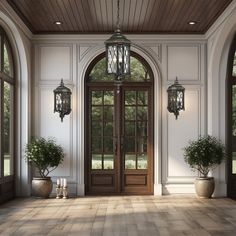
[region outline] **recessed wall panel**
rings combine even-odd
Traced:
[[[168,80],[174,80],[176,76],[177,76],[179,80],[200,80],[199,75],[200,77],[199,58],[199,47],[197,46],[168,46],[167,49],[167,56],[168,70],[167,68],[168,76]]]
[[[185,95],[186,93],[185,102],[185,111],[180,111],[180,116],[179,114],[177,121],[172,113],[168,113],[168,170],[167,177],[187,177],[197,175],[197,173],[192,172],[189,167],[185,162],[183,156],[183,148],[188,144],[189,140],[197,139],[199,134],[200,122],[200,116],[199,112],[200,104],[200,97],[199,90],[191,90],[187,89]]]
[[[54,113],[53,108],[54,101],[53,92],[53,88],[46,88],[44,87],[40,89],[40,104],[39,108],[40,124],[39,123],[40,136],[45,137],[55,137],[57,143],[62,146],[66,155],[63,164],[61,165],[49,175],[51,176],[71,176],[71,164],[72,160],[71,149],[72,142],[71,137],[70,115],[64,117],[63,121],[62,123],[58,113]]]
[[[71,67],[72,63],[71,62],[71,48],[68,46],[62,46],[58,47],[54,46],[55,47],[46,46],[42,46],[44,47],[40,47],[40,80],[60,80],[62,77],[65,81],[71,79]]]

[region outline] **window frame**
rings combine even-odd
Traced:
[[[14,56],[12,48],[11,43],[4,29],[0,25],[0,51],[1,49],[0,56],[0,131],[1,129],[0,138],[0,153],[1,151],[0,158],[0,201],[2,196],[6,194],[3,189],[1,192],[1,185],[7,184],[11,182],[12,190],[12,194],[14,191],[13,186],[14,188],[15,165],[16,147],[15,149],[16,138],[15,131],[16,123],[15,119],[16,111],[15,100],[16,94],[15,83],[16,85],[15,78],[15,69]],[[12,155],[10,167],[11,171],[10,175],[4,176],[4,149],[3,151],[4,143],[4,135],[3,131],[4,121],[4,82],[8,83],[12,89],[11,106],[11,116],[12,116],[10,120],[12,128],[12,136],[10,141],[11,143],[10,147],[12,147]],[[12,68],[12,76],[11,76],[4,72],[4,43],[8,52],[10,68]]]
[[[236,173],[233,173],[233,162],[232,164],[233,158],[233,152],[236,152],[236,136],[232,136],[233,118],[232,120],[233,111],[232,113],[233,103],[232,94],[233,88],[236,84],[236,75],[233,75],[234,57],[236,53],[236,34],[235,34],[230,47],[228,55],[227,73],[226,80],[226,133],[226,150],[227,156],[226,160],[227,170],[227,195],[230,197],[236,197],[235,191],[236,177]]]

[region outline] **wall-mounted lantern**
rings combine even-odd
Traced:
[[[106,51],[106,57],[107,73],[110,74],[114,74],[115,76],[115,80],[117,83],[121,83],[124,76],[130,74],[130,48],[131,42],[121,33],[119,19],[119,0],[117,0],[117,23],[115,32],[109,39],[105,41]]]
[[[71,94],[72,94],[70,89],[64,86],[63,79],[61,79],[61,81],[60,86],[59,86],[53,91],[54,93],[54,112],[59,112],[59,115],[61,119],[61,122],[63,122],[63,120],[64,116],[70,114],[71,110]]]
[[[174,113],[174,114],[176,118],[177,119],[180,110],[185,110],[184,103],[184,98],[185,88],[181,85],[178,82],[177,76],[176,79],[173,85],[169,86],[167,90],[168,96],[168,104],[167,108],[170,113]]]

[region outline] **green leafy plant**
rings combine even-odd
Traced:
[[[57,168],[59,164],[61,164],[64,158],[64,154],[63,150],[61,146],[56,144],[55,139],[51,138],[46,139],[41,137],[40,138],[34,139],[31,141],[26,145],[25,156],[26,160],[35,165],[35,166],[38,170],[41,177],[47,177],[50,172]]]
[[[191,168],[200,172],[200,176],[203,177],[207,177],[210,170],[214,169],[215,167],[221,163],[225,156],[225,148],[221,141],[216,139],[215,137],[208,135],[207,136],[201,137],[196,141],[190,141],[188,146],[184,148],[184,159],[186,163],[188,163]]]

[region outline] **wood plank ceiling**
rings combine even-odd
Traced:
[[[233,0],[120,0],[120,14],[121,28],[124,33],[134,33],[145,34],[149,33],[170,34],[182,33],[204,34],[230,3]],[[117,5],[117,0],[8,0],[8,2],[23,20],[32,32],[36,34],[49,33],[77,33],[81,34],[90,33],[112,33],[116,27]],[[55,25],[54,21],[61,21],[62,25]],[[195,21],[196,25],[188,25],[189,21]]]

